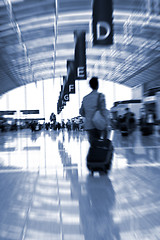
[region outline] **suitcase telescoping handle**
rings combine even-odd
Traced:
[[[108,135],[108,139],[112,141],[113,140],[113,136],[114,132],[113,129],[110,129]]]

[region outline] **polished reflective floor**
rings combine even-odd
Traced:
[[[122,137],[118,130],[112,131],[110,136],[113,142],[114,148],[114,154],[112,168],[108,175],[102,175],[95,173],[93,177],[89,172],[86,166],[86,156],[89,146],[85,132],[51,131],[41,131],[33,133],[29,130],[22,130],[15,132],[0,133],[0,240],[138,240],[160,240],[160,135],[156,133],[150,136],[142,136],[138,129],[127,137]]]

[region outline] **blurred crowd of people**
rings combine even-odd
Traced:
[[[135,117],[135,114],[132,112],[131,112],[129,108],[125,108],[125,113],[123,115],[119,115],[117,119],[116,125],[116,129],[117,128],[121,130],[126,127],[126,129],[130,132],[132,132],[136,127],[137,121]]]
[[[140,114],[140,118],[138,119],[136,119],[136,117],[134,113],[128,107],[126,108],[125,109],[125,113],[122,115],[117,115],[119,116],[115,119],[112,119],[111,122],[112,122],[112,126],[114,129],[118,129],[122,132],[127,132],[126,135],[132,132],[139,126],[140,131],[146,135],[152,134],[154,130],[154,125],[157,124],[156,117],[155,113],[150,109],[148,110],[142,109]]]
[[[82,117],[74,117],[76,118],[68,119],[66,120],[68,121],[64,121],[62,118],[61,122],[56,121],[56,119],[53,121],[49,122],[45,124],[45,128],[46,130],[51,129],[55,130],[66,129],[69,131],[74,130],[72,131],[76,131],[83,130],[84,128],[84,121]]]
[[[56,116],[55,114],[54,118],[50,118],[50,121],[46,122],[41,120],[41,121],[37,119],[31,120],[26,120],[26,122],[24,118],[24,120],[19,122],[13,119],[8,121],[6,118],[1,118],[0,121],[0,132],[15,131],[25,129],[31,129],[32,132],[39,131],[43,129],[48,130],[55,130],[66,129],[69,131],[73,130],[74,131],[83,130],[83,128],[84,122],[82,117],[76,117],[71,119],[67,119],[67,121],[66,121],[62,119],[60,122],[56,120]]]
[[[50,120],[49,122],[41,121],[37,120],[25,121],[25,120],[18,124],[18,122],[13,119],[13,120],[8,122],[7,119],[1,117],[0,122],[0,132],[12,131],[16,131],[20,129],[31,129],[32,132],[37,131],[39,131],[43,129],[48,130],[56,130],[65,129],[68,131],[83,131],[84,129],[84,118],[81,116],[75,117],[71,119],[67,119],[66,122],[63,118],[60,122],[56,120],[56,115],[53,113],[51,113]],[[136,120],[135,114],[129,109],[131,108],[125,108],[125,113],[122,115],[118,115],[117,118],[112,118],[112,114],[107,114],[110,115],[110,121],[109,119],[110,124],[109,124],[112,129],[118,129],[122,132],[124,128],[125,129],[130,133],[132,132],[139,126],[140,131],[147,131],[151,133],[154,131],[154,125],[157,124],[156,117],[155,113],[150,109],[146,111],[145,109],[141,109],[140,118]]]

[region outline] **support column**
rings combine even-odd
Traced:
[[[9,110],[9,93],[6,93],[6,110]]]

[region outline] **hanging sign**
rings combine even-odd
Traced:
[[[66,102],[69,101],[69,92],[68,81],[67,76],[63,76],[63,95],[62,99]]]
[[[100,45],[105,46],[113,44],[113,16],[112,18],[113,11],[112,4],[112,0],[93,0],[93,5],[92,22],[93,40],[93,46]]]
[[[74,94],[75,92],[75,67],[74,60],[67,60],[67,72],[68,86],[68,90],[69,94]]]
[[[83,31],[76,31],[74,32],[75,46],[75,76],[76,74],[75,78],[79,80],[83,80],[86,79],[86,47],[85,36],[85,32]]]

